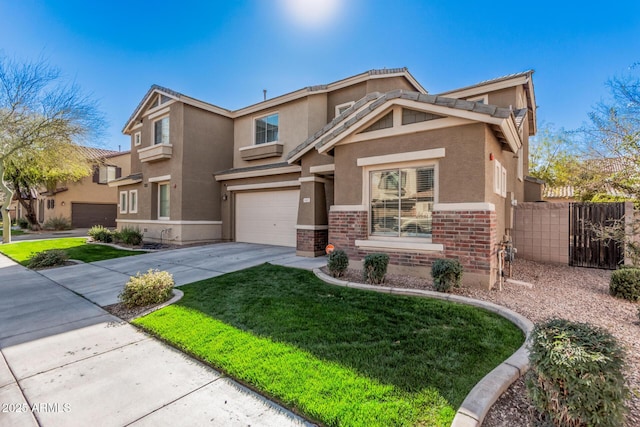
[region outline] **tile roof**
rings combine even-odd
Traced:
[[[475,84],[452,90],[447,91],[440,93],[443,95],[448,93],[459,92],[478,87],[496,83],[520,77],[524,77],[531,76],[535,71],[532,69],[521,72],[510,74],[499,77],[492,79],[482,81]]]
[[[371,93],[362,98],[302,143],[289,153],[288,160],[294,157],[312,144],[319,148],[323,146],[330,140],[344,132],[381,105],[392,99],[405,99],[427,104],[442,106],[456,110],[470,111],[498,118],[507,118],[513,115],[512,109],[504,108],[477,102],[402,90],[395,90],[383,94],[378,92]],[[360,109],[358,113],[338,126],[339,123]]]
[[[126,152],[115,151],[86,146],[78,146],[79,151],[84,155],[87,159],[94,160],[116,156],[122,154],[126,154]]]

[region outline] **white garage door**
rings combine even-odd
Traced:
[[[236,241],[294,247],[296,246],[296,228],[298,208],[299,190],[292,190],[257,192],[239,193],[236,196]]]

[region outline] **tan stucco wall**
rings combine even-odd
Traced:
[[[182,184],[181,191],[183,203],[180,219],[187,220],[221,220],[221,184],[215,181],[212,173],[231,168],[233,164],[233,123],[231,119],[221,117],[193,107],[185,106],[184,123],[184,145],[183,161],[181,168]],[[181,172],[176,170],[176,176]]]
[[[335,205],[359,205],[363,203],[362,186],[363,175],[362,168],[356,166],[357,159],[374,156],[439,148],[445,148],[445,157],[438,160],[439,168],[438,181],[440,203],[485,202],[486,162],[479,160],[484,158],[485,148],[485,124],[472,124],[460,126],[372,140],[336,146],[335,151]]]
[[[59,183],[58,188],[67,187],[66,191],[59,192],[52,196],[42,196],[38,198],[45,201],[44,222],[55,217],[61,217],[71,220],[71,213],[72,203],[97,203],[114,204],[118,203],[118,192],[116,188],[112,188],[105,184],[93,183],[93,176],[88,176],[77,182]],[[130,172],[130,153],[126,153],[106,158],[103,162],[108,165],[120,167],[122,176],[127,176]],[[54,208],[49,210],[46,206],[46,200],[55,200]]]
[[[328,94],[326,116],[327,114],[327,122],[335,118],[335,106],[350,102],[354,102],[364,97],[367,93],[367,86],[365,81],[361,83],[334,91]]]
[[[177,244],[182,245],[197,242],[215,242],[221,240],[221,225],[204,222],[200,224],[184,224],[174,223],[170,221],[136,221],[117,219],[118,229],[122,229],[123,227],[138,228],[143,234],[144,241],[151,242]]]
[[[393,90],[400,89],[411,91],[415,91],[416,90],[405,77],[397,76],[398,77],[382,78],[377,78],[368,80],[367,83],[366,93],[370,93],[375,92],[385,93]]]

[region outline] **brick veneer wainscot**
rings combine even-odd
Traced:
[[[296,233],[297,237],[296,250],[299,251],[309,253],[324,253],[326,247],[328,243],[328,230],[310,230],[298,229]]]
[[[444,252],[394,252],[390,250],[383,250],[390,256],[390,264],[402,266],[424,266],[430,268],[433,261],[439,258],[459,259],[466,272],[490,275],[491,269],[497,266],[496,213],[492,211],[435,211],[432,218],[432,243],[444,245]],[[366,250],[358,249],[355,245],[355,240],[366,240],[368,236],[368,212],[362,211],[332,211],[329,215],[329,241],[338,249],[344,250],[351,260],[362,260],[368,253],[381,252],[381,250]]]

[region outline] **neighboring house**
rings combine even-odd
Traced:
[[[347,252],[353,265],[358,265],[367,253],[386,252],[391,258],[390,270],[428,276],[431,263],[436,258],[457,258],[464,264],[466,283],[490,287],[496,279],[498,245],[512,230],[513,205],[525,199],[524,182],[528,169],[528,139],[536,130],[535,99],[531,71],[507,76],[437,95],[429,95],[406,69],[373,70],[326,85],[312,86],[231,112],[158,86],[151,87],[123,129],[132,139],[131,174],[109,184],[118,187],[123,202],[135,194],[137,204],[135,212],[120,205],[117,226],[138,225],[145,230],[145,238],[180,243],[227,240],[293,246],[301,256],[322,255],[328,242]]]
[[[38,222],[42,225],[51,219],[60,217],[68,219],[74,228],[87,228],[96,225],[102,225],[106,227],[115,227],[116,223],[118,200],[117,190],[108,186],[108,182],[130,173],[130,151],[121,152],[90,147],[80,147],[84,154],[93,164],[94,171],[92,175],[84,178],[77,182],[59,183],[53,192],[42,188],[37,194],[37,202],[36,207]],[[23,217],[23,208],[14,200],[13,205],[14,210],[11,217]]]

